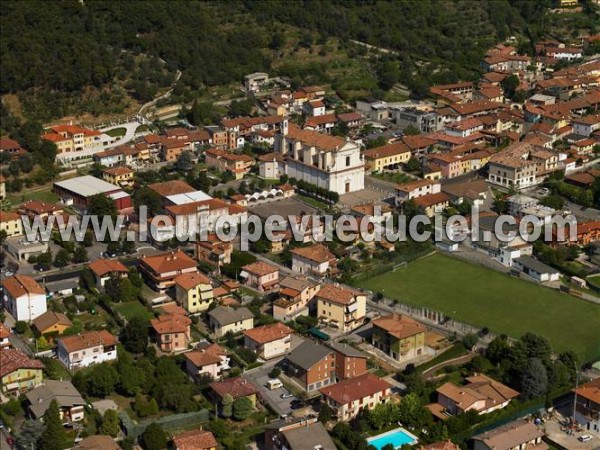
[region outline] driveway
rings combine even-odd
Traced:
[[[256,369],[245,372],[243,376],[251,382],[258,388],[263,401],[268,403],[279,415],[289,413],[291,411],[291,401],[297,398],[293,396],[285,399],[280,398],[280,395],[290,392],[284,387],[272,390],[271,390],[266,387],[267,381],[272,378],[268,375],[277,362],[283,358],[279,358],[278,360],[270,362]]]

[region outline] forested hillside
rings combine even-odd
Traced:
[[[322,44],[317,50],[324,56],[331,50],[340,52],[329,62],[340,65],[339,57],[365,56],[368,66],[363,70],[377,77],[374,83],[362,83],[361,88],[388,90],[396,83],[401,82],[418,94],[426,93],[428,84],[473,78],[477,75],[479,61],[487,47],[513,34],[523,40],[534,39],[542,33],[541,24],[550,0],[421,1],[399,0],[380,1],[338,0],[293,1],[286,0],[201,2],[197,1],[108,1],[90,0],[80,3],[73,0],[43,2],[5,0],[0,3],[0,56],[2,63],[1,94],[17,93],[25,115],[44,120],[86,110],[93,115],[124,111],[134,101],[145,102],[171,83],[177,69],[183,71],[179,91],[193,94],[205,88],[240,81],[244,74],[259,70],[284,72],[291,67],[300,81],[329,82],[324,66],[306,66],[298,47],[314,50],[313,45]],[[351,39],[394,50],[396,54],[385,56],[359,54],[352,48]],[[290,27],[298,31],[300,38],[293,51],[283,52]],[[333,50],[323,46],[331,36],[339,42]]]

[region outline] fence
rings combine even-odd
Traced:
[[[350,280],[350,284],[355,285],[360,282],[388,272],[406,268],[408,263],[433,255],[436,252],[429,249],[425,251],[407,255],[402,255],[390,261],[370,270],[361,273]]]
[[[209,420],[209,412],[206,408],[195,412],[186,413],[164,416],[158,419],[150,419],[136,423],[131,418],[124,410],[119,413],[119,417],[128,437],[131,437],[135,439],[139,437],[151,423],[158,423],[166,431],[170,431],[206,422]]]

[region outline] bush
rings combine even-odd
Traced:
[[[281,370],[279,367],[275,366],[268,374],[270,378],[276,378],[281,374]]]
[[[24,321],[17,321],[14,327],[15,332],[22,335],[22,334],[26,333],[29,328],[28,324]]]

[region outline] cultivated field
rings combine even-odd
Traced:
[[[493,271],[439,254],[411,263],[405,269],[389,272],[360,283],[362,287],[409,304],[420,305],[439,310],[457,320],[481,327],[487,326],[491,331],[517,337],[528,331],[544,336],[550,340],[556,352],[574,350],[585,360],[597,360],[600,356],[600,306]]]

